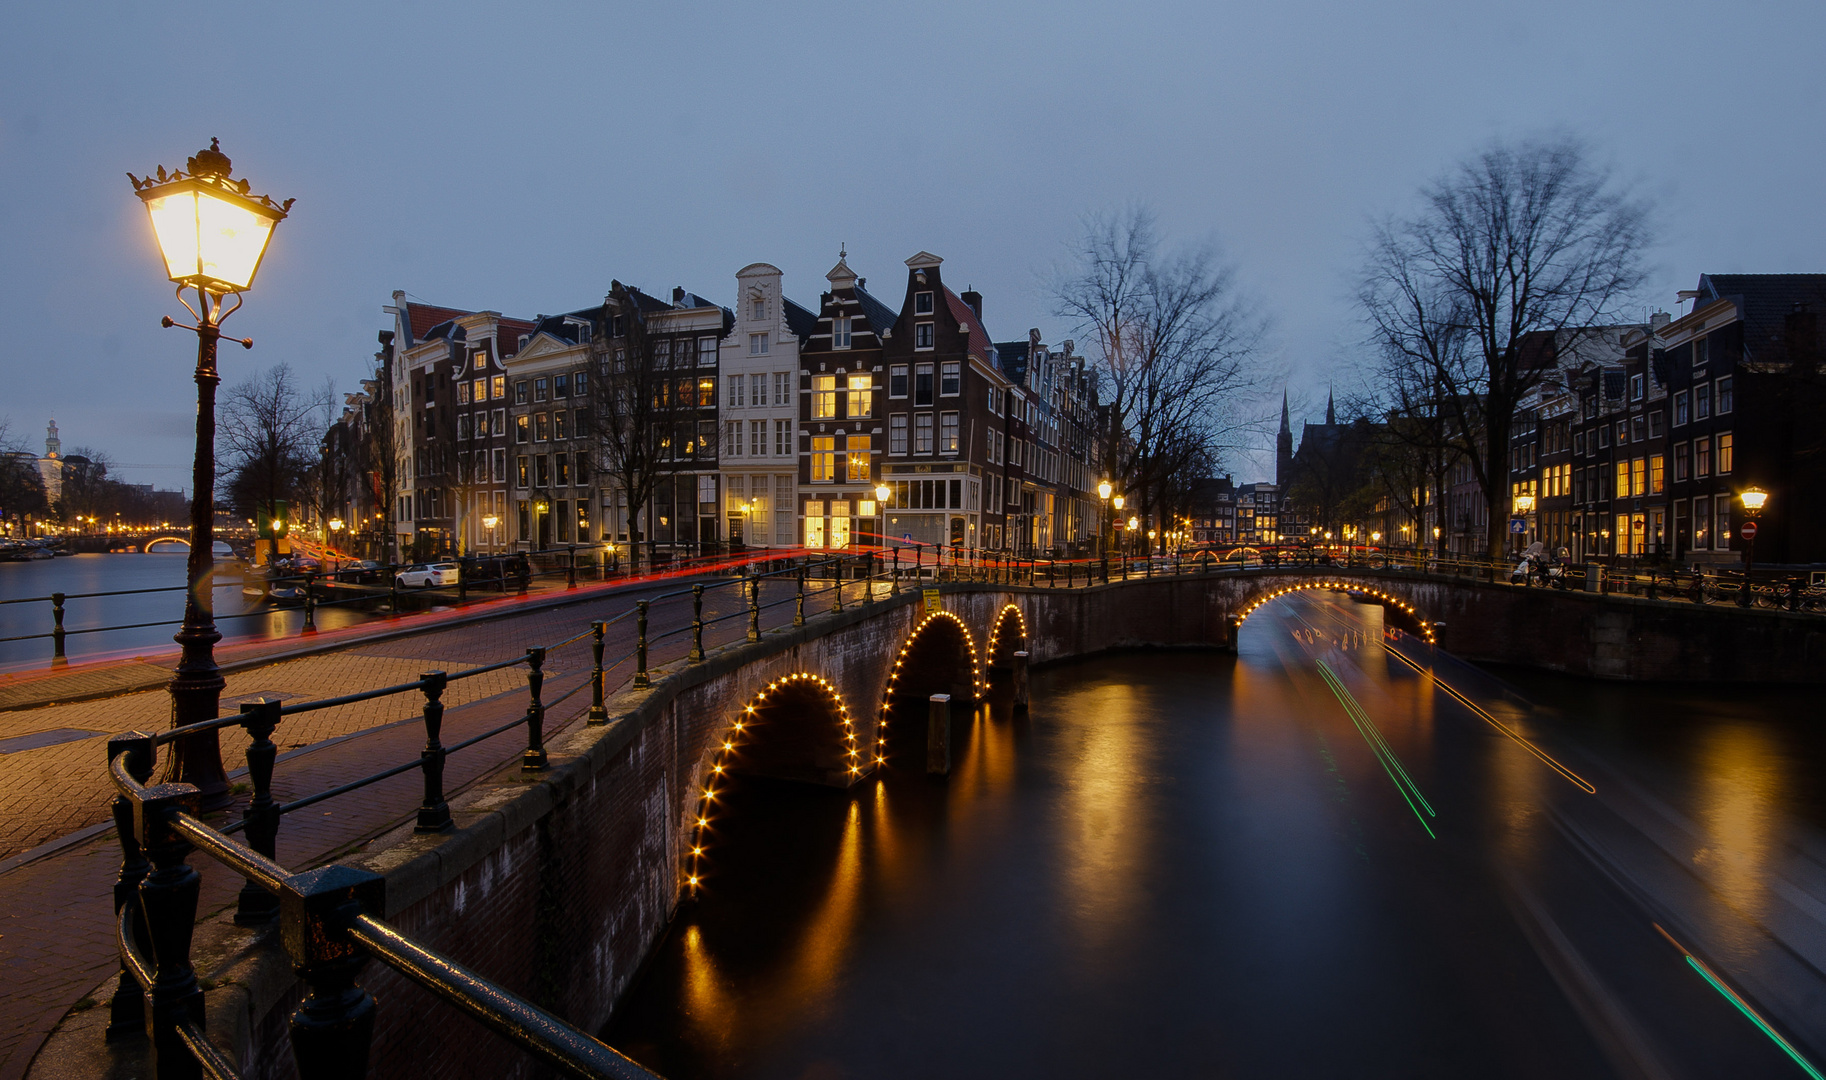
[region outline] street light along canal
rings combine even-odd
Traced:
[[[187,159],[185,171],[157,168],[156,177],[128,177],[148,212],[169,279],[177,285],[177,298],[197,321],[192,326],[164,317],[164,327],[182,326],[197,334],[198,348],[194,377],[199,392],[192,491],[192,514],[183,625],[175,637],[183,651],[170,686],[173,728],[217,719],[223,679],[214,660],[213,647],[221,638],[213,619],[213,590],[208,583],[213,567],[217,353],[221,322],[241,307],[241,295],[252,286],[275,226],[286,217],[294,200],[278,204],[265,195],[252,195],[248,180],[231,180],[231,162],[213,138],[210,147]],[[196,785],[204,809],[223,807],[231,800],[214,730],[175,742],[167,778]],[[183,296],[187,287],[196,293],[195,308]],[[234,306],[223,311],[224,297],[235,296]],[[251,350],[251,337],[237,342]]]

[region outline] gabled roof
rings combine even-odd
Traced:
[[[1732,299],[1738,303],[1745,325],[1745,357],[1751,360],[1778,361],[1786,358],[1785,334],[1788,315],[1803,304],[1816,313],[1826,312],[1826,274],[1726,274],[1700,276],[1698,307],[1717,299]]]
[[[972,308],[947,286],[944,291],[951,313],[968,332],[968,350],[986,362],[1000,367],[999,357],[987,331]]]
[[[469,311],[425,304],[408,302],[404,304],[408,318],[408,325],[413,345],[427,339],[432,329],[440,324],[471,313]]]
[[[897,312],[873,296],[858,283],[854,289],[865,317],[879,338],[893,327],[898,318]]]
[[[808,339],[816,330],[818,315],[787,298],[782,298],[785,318],[789,330],[802,342]]]

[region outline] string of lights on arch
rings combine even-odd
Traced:
[[[1415,608],[1404,600],[1375,588],[1356,583],[1337,581],[1309,582],[1279,588],[1254,601],[1245,607],[1236,619],[1239,628],[1255,610],[1284,596],[1297,592],[1322,589],[1339,590],[1372,596],[1389,605],[1399,609],[1414,619],[1421,628],[1425,641],[1429,644],[1435,644],[1434,628],[1431,622],[1420,618]]]
[[[1012,612],[1018,621],[1020,638],[1024,643],[1028,636],[1028,629],[1022,608],[1009,602],[998,612],[993,623],[987,650],[985,655],[993,661],[1007,615]]]
[[[879,710],[877,726],[876,765],[885,764],[886,750],[886,730],[888,715],[900,671],[908,654],[924,630],[936,620],[946,619],[955,624],[963,634],[969,652],[973,686],[978,697],[982,697],[987,688],[973,636],[961,618],[950,611],[937,611],[928,614],[918,623],[909,635],[896,656],[885,687]]]
[[[701,884],[707,833],[713,816],[718,781],[726,776],[732,757],[744,741],[760,705],[765,704],[769,697],[797,685],[810,684],[826,694],[837,711],[843,733],[847,771],[851,777],[861,776],[862,771],[854,723],[843,697],[833,682],[819,675],[798,672],[773,680],[735,716],[719,744],[699,798],[689,853],[690,864],[686,877],[691,894],[695,896]],[[878,756],[875,764],[882,764],[882,759]]]

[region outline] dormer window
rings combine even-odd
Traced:
[[[530,334],[520,334],[518,337],[517,347],[520,352],[524,350],[530,338]]]
[[[767,316],[767,307],[765,298],[757,298],[752,301],[751,308],[751,319],[754,321],[764,321]]]
[[[916,292],[914,298],[914,314],[928,315],[933,314],[933,292]]]
[[[576,336],[578,344],[586,344],[590,342],[592,327],[586,323],[584,324],[578,324],[576,328]]]

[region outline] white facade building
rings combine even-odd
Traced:
[[[783,296],[781,270],[767,263],[754,263],[737,272],[736,326],[721,345],[719,417],[726,528],[730,543],[757,547],[786,546],[798,543],[795,507],[798,469],[799,345],[815,328],[818,316]]]

